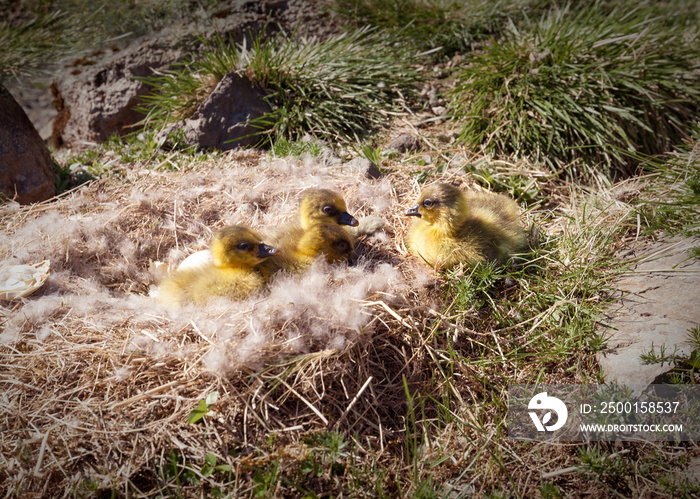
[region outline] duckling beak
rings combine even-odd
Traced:
[[[414,216],[421,217],[421,215],[419,211],[419,204],[417,204],[410,208],[405,211],[405,215],[410,216]]]
[[[264,244],[259,244],[258,249],[258,254],[259,258],[265,258],[271,256],[280,254],[280,250],[271,246]]]
[[[339,225],[358,226],[359,224],[358,220],[353,217],[353,216],[346,212],[341,212],[343,213],[340,213]]]

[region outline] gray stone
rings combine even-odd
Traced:
[[[688,466],[683,474],[688,480],[691,484],[696,486],[700,484],[700,458],[694,457],[689,460]]]
[[[458,168],[462,168],[466,166],[468,164],[469,160],[466,155],[461,153],[456,153],[452,158],[450,162],[451,167]]]
[[[379,179],[384,175],[373,162],[366,158],[359,156],[342,165],[351,169],[352,171],[362,175],[366,178],[373,179]]]
[[[0,192],[11,199],[16,197],[16,201],[22,204],[26,204],[43,201],[50,198],[56,194],[56,188],[51,156],[46,146],[22,108],[1,84],[0,87]]]
[[[342,163],[342,159],[328,144],[328,143],[309,134],[307,134],[302,137],[302,142],[314,144],[319,147],[319,152],[318,157],[330,166],[336,166]]]
[[[431,107],[435,107],[440,105],[441,104],[440,99],[439,100],[437,93],[437,89],[434,87],[432,85],[428,94],[429,100],[428,102]]]
[[[408,133],[403,133],[388,143],[383,147],[386,149],[392,149],[397,150],[402,153],[410,151],[414,151],[418,150],[421,146],[420,139]]]
[[[249,124],[251,120],[257,118],[270,111],[269,105],[263,100],[263,92],[248,79],[232,72],[224,76],[212,93],[205,99],[192,116],[169,129],[170,133],[183,134],[179,138],[189,145],[196,145],[203,148],[214,148],[224,151],[243,146],[255,146],[260,140],[260,136],[250,136],[260,130]]]
[[[85,59],[73,63],[73,69],[58,76],[51,84],[58,113],[53,123],[52,140],[54,147],[64,146],[78,148],[90,143],[102,142],[112,135],[121,135],[133,131],[133,125],[143,119],[144,115],[134,109],[139,103],[139,98],[149,92],[148,84],[135,78],[153,76],[155,71],[166,68],[183,57],[181,50],[173,47],[173,41],[155,38],[103,56],[99,60]]]
[[[633,271],[619,280],[617,286],[624,294],[610,312],[608,320],[613,326],[606,350],[598,354],[598,360],[607,382],[634,384],[650,384],[661,375],[673,369],[673,365],[643,364],[639,356],[649,352],[654,344],[656,355],[660,354],[659,346],[664,345],[666,354],[689,355],[693,348],[687,340],[689,329],[700,326],[700,262],[691,255],[692,248],[700,245],[700,241],[687,239],[650,243],[633,251],[642,257]]]

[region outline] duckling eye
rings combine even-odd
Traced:
[[[250,244],[246,242],[242,242],[237,245],[237,248],[242,251],[249,251],[251,248]]]
[[[344,241],[339,241],[337,244],[338,247],[343,251],[347,250],[348,248],[348,243]]]
[[[435,202],[429,199],[427,199],[423,201],[423,206],[427,208],[428,208],[432,207],[435,203]]]
[[[330,205],[327,205],[322,208],[322,211],[326,214],[330,216],[334,216],[336,213],[336,211],[334,207]]]

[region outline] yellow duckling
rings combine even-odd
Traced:
[[[259,234],[244,226],[235,225],[224,228],[216,233],[211,246],[212,261],[196,267],[176,271],[163,282],[159,291],[159,298],[161,302],[172,305],[193,302],[199,305],[205,304],[211,299],[217,297],[226,297],[232,299],[242,299],[266,284],[265,278],[255,267],[266,259],[279,253],[279,249],[263,244]]]
[[[384,220],[375,216],[362,217],[359,221],[348,213],[346,204],[342,196],[337,192],[326,189],[312,189],[303,198],[300,205],[299,226],[303,231],[317,225],[326,224],[342,225],[351,237],[354,244],[360,236],[372,234],[383,227]],[[295,236],[301,237],[300,230]]]
[[[271,235],[271,241],[280,247],[284,253],[285,248],[294,248],[304,232],[312,227],[320,225],[335,225],[358,226],[358,221],[348,213],[346,203],[340,194],[334,191],[326,189],[312,189],[305,194],[301,201],[298,221],[288,223],[275,231]]]
[[[353,240],[356,238],[339,226],[343,225],[358,228],[359,222],[347,212],[347,206],[342,196],[337,192],[327,189],[312,189],[305,194],[301,201],[298,221],[286,224],[271,234],[271,240],[280,250],[280,255],[261,264],[258,268],[268,278],[278,270],[300,271],[309,266],[317,256],[325,254],[328,262],[333,263],[344,259],[348,259],[354,248]]]
[[[474,263],[489,260],[503,262],[525,245],[525,235],[519,223],[519,212],[517,204],[511,199],[499,194],[480,192],[464,192],[450,184],[440,183],[425,187],[416,205],[406,211],[406,215],[419,217],[412,225],[407,235],[407,245],[410,251],[436,267],[449,267],[461,263]]]
[[[347,206],[342,196],[337,192],[326,189],[311,189],[301,198],[299,219],[271,232],[266,238],[276,247],[280,248],[284,255],[294,252],[297,245],[304,234],[310,228],[321,225],[345,225],[353,243],[361,236],[374,233],[384,225],[384,221],[380,218],[375,216],[364,217],[360,222],[347,212]],[[179,265],[178,270],[192,269],[207,265],[212,262],[211,250],[203,250],[190,255]]]
[[[287,246],[282,249],[280,253],[264,261],[257,267],[266,278],[280,270],[296,272],[302,271],[310,266],[317,257],[324,256],[328,263],[337,263],[349,260],[354,248],[352,239],[347,232],[337,225],[326,224],[313,226],[303,232],[300,238],[295,242],[287,240]]]
[[[384,225],[384,220],[375,216],[364,217],[359,221],[347,212],[347,206],[342,196],[337,192],[327,189],[312,189],[307,192],[301,200],[300,207],[299,220],[284,226],[271,234],[271,239],[273,243],[282,247],[294,246],[302,236],[305,231],[312,227],[320,225],[342,225],[351,237],[353,245],[359,236],[373,234]]]

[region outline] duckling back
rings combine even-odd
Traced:
[[[461,234],[465,237],[470,232],[479,230],[483,233],[483,238],[487,243],[482,251],[486,259],[498,261],[502,263],[525,246],[526,238],[524,230],[520,223],[520,215],[517,203],[504,195],[485,192],[471,192],[466,194],[469,216],[462,225]]]
[[[448,184],[435,184],[424,189],[417,205],[408,210],[406,214],[418,217],[413,223],[407,235],[407,245],[411,252],[422,258],[432,266],[449,267],[461,263],[475,263],[489,260],[504,262],[524,245],[525,239],[524,233],[519,223],[519,212],[516,202],[506,197],[495,193],[464,192]]]

